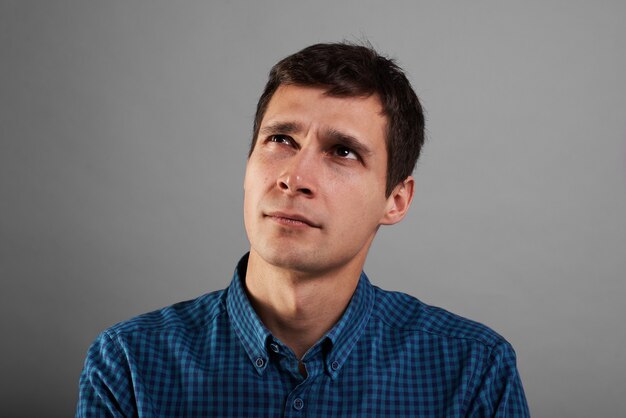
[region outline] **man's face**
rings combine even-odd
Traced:
[[[272,265],[308,274],[317,274],[336,270],[348,264],[362,265],[378,227],[381,223],[394,223],[387,218],[394,197],[385,198],[387,154],[385,141],[386,121],[378,96],[341,98],[324,95],[324,89],[281,84],[271,99],[261,123],[255,147],[248,161],[244,183],[244,221],[252,253]]]

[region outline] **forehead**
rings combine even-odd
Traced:
[[[380,142],[384,145],[385,141],[387,122],[379,97],[375,94],[364,97],[339,97],[327,95],[325,88],[294,85],[281,85],[274,93],[269,103],[261,123],[261,127],[279,123],[292,123],[302,127],[307,131],[311,129],[327,129],[338,130],[365,142],[374,145]]]

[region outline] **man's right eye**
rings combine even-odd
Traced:
[[[292,144],[292,140],[289,136],[285,135],[281,135],[280,134],[276,135],[271,135],[268,140],[270,142],[288,144],[286,145],[290,145]]]

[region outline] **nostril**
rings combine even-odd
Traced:
[[[299,176],[295,178],[284,177],[277,180],[276,186],[282,191],[286,193],[301,194],[309,197],[313,196],[313,189],[306,187],[301,187],[303,186],[299,183],[303,183],[301,178]]]

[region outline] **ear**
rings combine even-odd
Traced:
[[[387,204],[385,212],[380,221],[380,225],[391,225],[400,222],[405,216],[409,208],[413,198],[414,192],[414,179],[412,176],[408,176],[407,178],[396,186],[393,191],[387,199]]]

